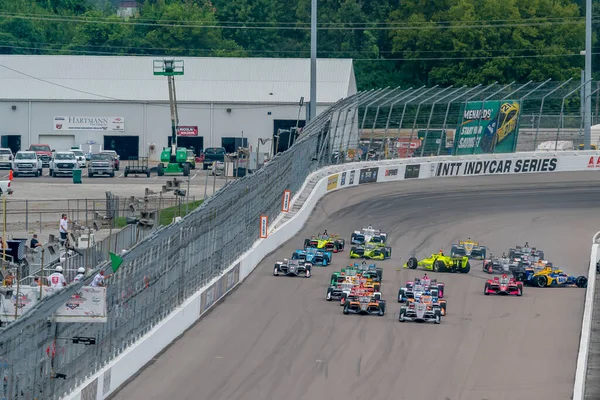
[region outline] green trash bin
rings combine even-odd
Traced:
[[[81,184],[82,182],[82,170],[80,169],[74,169],[73,172],[73,183],[76,184]]]

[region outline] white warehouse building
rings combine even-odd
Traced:
[[[154,75],[153,62],[161,57],[43,56],[1,55],[0,60],[0,124],[1,146],[10,148],[14,151],[27,149],[31,144],[47,144],[56,151],[67,150],[72,146],[81,146],[84,151],[103,149],[116,150],[124,160],[149,155],[153,161],[159,158],[161,148],[170,145],[171,127],[167,77]],[[304,126],[310,91],[310,59],[238,58],[183,58],[184,75],[175,77],[179,119],[178,144],[198,151],[210,147],[225,147],[229,153],[241,146],[256,148],[259,139],[272,139],[279,129]],[[317,113],[324,111],[334,103],[357,92],[352,59],[319,59],[317,63]],[[278,149],[288,148],[284,139]]]

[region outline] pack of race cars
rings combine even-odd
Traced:
[[[409,258],[404,268],[414,269],[418,267],[436,272],[470,273],[470,260],[482,259],[483,272],[490,274],[501,274],[485,281],[484,295],[523,296],[523,286],[543,287],[566,286],[587,287],[587,278],[583,276],[572,276],[559,269],[553,268],[552,263],[544,259],[544,252],[527,244],[511,248],[499,258],[492,255],[488,258],[487,248],[469,239],[453,245],[448,256],[441,250],[424,259]],[[381,289],[384,270],[368,260],[385,260],[391,258],[391,247],[387,245],[387,234],[370,226],[351,233],[350,259],[363,258],[363,262],[351,264],[339,271],[332,272],[325,297],[327,301],[338,301],[345,315],[353,314],[385,316],[387,302],[382,299]],[[445,297],[445,284],[429,277],[424,276],[408,282],[398,290],[398,301],[401,305],[398,317],[399,322],[412,321],[441,323],[442,317],[447,316],[447,301]],[[330,266],[334,254],[345,250],[345,240],[338,235],[331,235],[326,232],[304,240],[304,248],[294,251],[291,258],[275,262],[273,275],[301,276],[311,278],[313,266]]]

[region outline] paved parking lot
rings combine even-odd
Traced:
[[[48,229],[54,229],[62,212],[69,213],[69,219],[76,220],[80,223],[90,223],[95,211],[102,212],[106,211],[106,192],[109,191],[120,198],[119,208],[121,217],[127,215],[128,200],[130,196],[143,197],[147,188],[158,194],[166,183],[176,178],[181,181],[181,189],[188,190],[188,177],[178,176],[157,176],[154,172],[149,178],[144,175],[124,177],[121,169],[114,178],[100,177],[88,178],[87,169],[83,169],[81,184],[74,184],[72,177],[52,177],[48,175],[48,169],[44,169],[44,176],[34,177],[21,176],[14,178],[11,184],[14,193],[7,197],[7,232],[15,231],[40,232],[46,233]],[[205,170],[193,170],[189,177],[189,198],[184,198],[183,202],[203,199],[205,195],[210,196],[225,185],[231,178],[209,176]],[[175,205],[177,201],[173,192],[162,193],[160,203],[154,201],[154,207],[159,203],[161,209]],[[9,171],[0,171],[0,180],[8,179]],[[0,231],[4,228],[0,219]],[[0,213],[3,207],[0,202]]]

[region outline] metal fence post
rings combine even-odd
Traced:
[[[28,199],[26,199],[25,202],[25,227],[26,231],[29,231],[29,214]]]
[[[372,126],[370,138],[367,152],[369,153],[371,150],[373,142],[374,137],[374,133],[376,126],[379,113],[381,106],[387,103],[387,101],[385,101],[377,106],[376,112],[375,115]],[[380,101],[391,95],[395,92],[401,88],[399,87],[398,87],[386,93],[381,97],[378,100]]]
[[[400,138],[401,136],[401,131],[404,118],[408,104],[412,101],[418,98],[429,91],[430,90],[425,90],[425,92],[421,92],[422,89],[425,89],[425,86],[422,86],[422,87],[411,93],[416,97],[409,97],[409,101],[408,99],[404,104],[404,105],[400,120],[398,124],[398,136],[396,137]]]
[[[428,134],[435,106],[438,102],[450,96],[452,96],[458,92],[465,89],[467,87],[465,86],[458,88],[433,102],[427,124],[423,142],[421,146],[421,150],[420,157],[423,157],[424,153],[425,143],[427,143]],[[443,129],[440,138],[440,145],[444,136],[444,132]],[[448,89],[452,87],[451,85]]]
[[[379,93],[377,89],[376,91],[372,91],[366,92],[364,97],[362,96],[358,97],[354,106],[354,112],[351,121],[351,128],[346,147],[346,153],[348,153],[350,148],[350,143],[352,136],[352,129],[354,129],[354,124],[357,117],[358,113],[360,107],[363,102],[369,101]],[[357,126],[357,147],[360,142],[360,137],[361,133]],[[347,157],[344,157],[344,162],[345,162]],[[357,157],[355,153],[353,158]],[[354,160],[349,160],[352,161]],[[358,121],[357,122],[358,125]]]
[[[547,79],[547,80],[543,82],[530,91],[528,92],[519,99],[520,102],[523,102],[528,96],[532,94],[551,81],[551,79]],[[516,152],[519,138],[518,135],[516,139],[514,142],[513,152]],[[533,82],[531,81],[526,85],[520,88],[521,89],[526,86]],[[535,151],[535,147],[534,146],[533,151]],[[514,92],[510,94],[514,94]]]
[[[570,78],[570,79],[560,85],[542,97],[540,108],[540,112],[538,118],[538,122],[534,139],[533,149],[535,150],[537,143],[542,116],[545,99],[550,95],[554,93],[561,88],[570,82],[574,78]]]
[[[412,127],[408,146],[409,150],[411,149],[413,136],[415,128],[416,128],[418,116],[419,116],[421,105],[435,97],[440,93],[435,93],[434,95],[427,98],[421,101],[417,106],[417,108],[413,122],[413,126]],[[432,90],[436,91],[435,90],[440,85],[435,85],[435,86],[431,88],[423,94],[424,94]],[[446,90],[447,88],[443,90],[442,91],[442,92]],[[412,156],[414,156],[414,153],[412,153]],[[417,136],[418,138],[418,133]]]
[[[559,137],[561,128],[564,122],[564,112],[565,100],[571,95],[576,92],[583,86],[589,82],[584,82],[570,92],[562,98],[561,109],[559,116],[559,121],[555,143],[555,151],[557,150]]]
[[[384,136],[380,148],[381,152],[388,141],[389,143],[388,131],[391,118],[393,111],[394,105],[406,97],[407,93],[410,94],[413,89],[412,87],[405,90],[400,93],[395,97],[386,102],[390,104],[390,108],[389,110],[385,128],[384,132]],[[385,159],[388,159],[389,151],[389,144],[385,147],[386,151]]]

